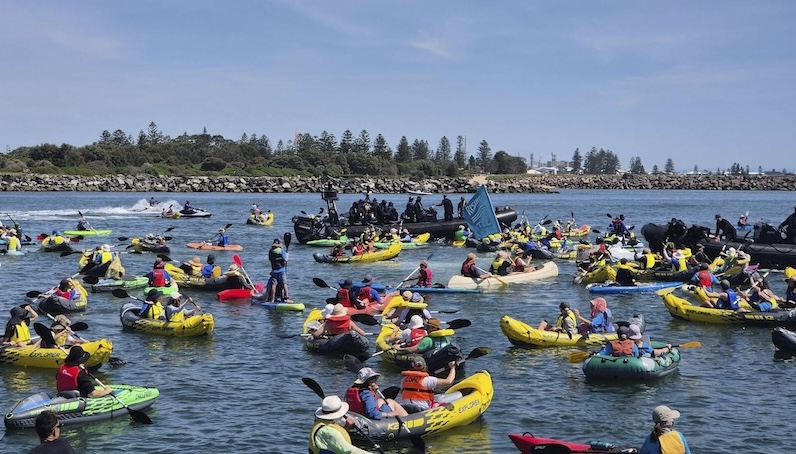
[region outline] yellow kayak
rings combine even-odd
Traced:
[[[0,364],[9,364],[18,366],[53,369],[58,369],[66,358],[67,353],[59,348],[44,348],[22,347],[0,346]],[[80,345],[84,351],[90,354],[90,357],[85,364],[87,368],[94,370],[100,368],[102,364],[108,361],[112,354],[113,346],[110,340],[104,338],[95,341],[87,342]]]
[[[270,211],[266,213],[256,216],[253,214],[248,217],[245,223],[251,225],[266,226],[271,226],[274,221],[274,214]]]
[[[371,253],[367,253],[360,255],[335,257],[327,254],[317,253],[313,254],[313,257],[316,262],[323,263],[365,263],[389,260],[398,256],[402,249],[403,243],[398,242],[393,244],[387,249],[381,250]]]
[[[577,284],[604,283],[606,281],[615,281],[617,272],[611,265],[606,265],[586,273],[580,272],[577,273],[574,278],[574,282]]]
[[[576,334],[571,337],[568,334],[560,332],[539,330],[523,322],[504,314],[500,321],[500,327],[503,333],[513,345],[526,348],[559,347],[590,346],[589,347],[601,346],[607,341],[614,340],[618,337],[616,333],[591,333],[587,336]]]
[[[718,309],[701,306],[676,295],[671,291],[662,290],[658,292],[663,299],[664,305],[674,318],[696,322],[719,324],[727,324],[772,327],[779,326],[792,328],[796,326],[796,317],[792,317],[790,310],[775,310],[767,312],[762,312],[750,310],[749,312],[738,312],[726,309]],[[698,288],[695,293],[698,298],[703,299],[707,296]],[[750,309],[749,305],[745,302],[738,302],[742,308]]]
[[[168,322],[164,320],[158,320],[146,318],[142,318],[138,315],[141,305],[136,303],[128,302],[122,306],[120,313],[120,318],[123,326],[135,332],[177,337],[193,337],[211,334],[214,329],[214,317],[210,314],[201,314],[188,317],[182,322]]]
[[[556,277],[559,273],[559,269],[556,263],[552,261],[548,261],[532,270],[523,272],[515,272],[504,276],[492,277],[481,279],[459,275],[455,275],[451,277],[447,285],[448,288],[464,289],[487,288],[498,288],[510,284],[518,284],[527,283],[547,278]]]

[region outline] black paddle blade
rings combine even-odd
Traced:
[[[32,290],[26,293],[26,297],[30,298],[34,298],[38,297],[41,293],[41,292]]]
[[[399,416],[394,416],[399,423],[407,432],[414,447],[424,453],[426,452],[426,447],[425,443],[420,436],[413,434],[405,423],[405,422],[401,420]]]
[[[113,294],[112,295],[118,298],[129,298],[130,296],[126,290],[122,289],[114,289],[111,293]]]
[[[346,370],[353,372],[358,372],[364,365],[358,358],[350,354],[346,354],[343,358]]]
[[[161,258],[164,262],[172,262],[173,260],[167,255],[162,254],[158,254],[157,257]]]
[[[613,218],[613,217],[610,213],[606,213],[606,216],[609,218]]]
[[[448,323],[448,327],[451,329],[458,329],[471,326],[472,322],[470,320],[464,319],[456,319],[449,322]]]
[[[285,246],[286,251],[288,250],[292,239],[292,235],[290,232],[286,232],[283,237],[283,239]]]
[[[172,231],[172,230],[176,228],[174,227],[171,227],[167,228],[164,232],[164,233]]]
[[[69,328],[73,331],[83,331],[88,329],[89,327],[87,323],[83,322],[76,322],[69,326]]]
[[[383,395],[387,398],[394,399],[396,399],[400,393],[400,388],[395,386],[392,386],[387,388],[383,391]]]
[[[368,326],[374,326],[379,325],[379,321],[375,319],[375,317],[369,314],[355,314],[350,317],[353,321],[361,323]]]
[[[548,219],[544,221],[543,220],[542,225],[548,225],[552,223],[553,221],[549,219]]]
[[[307,377],[302,378],[302,382],[316,393],[322,400],[325,396],[324,392],[320,385],[314,380]]]
[[[125,363],[127,362],[120,358],[116,357],[110,357],[108,361],[109,365],[113,367],[117,367],[127,364]]]
[[[477,347],[479,348],[475,348],[467,355],[466,360],[474,359],[490,354],[492,350],[490,348],[484,347]]]
[[[48,327],[41,323],[36,322],[34,325],[34,329],[36,333],[40,336],[42,340],[45,345],[54,346],[55,342],[52,331]]]
[[[315,285],[322,288],[331,288],[323,279],[317,278],[313,278],[312,280]]]
[[[144,424],[153,424],[153,421],[144,413],[130,408],[125,406],[131,418],[136,422]]]
[[[64,251],[59,254],[61,258],[62,257],[63,257],[71,255],[77,253],[82,253],[82,251]]]
[[[99,277],[97,276],[86,276],[83,278],[83,282],[92,285],[97,284],[99,281]]]
[[[116,240],[121,241],[125,241],[129,240],[129,237],[120,236],[116,238],[118,239]]]

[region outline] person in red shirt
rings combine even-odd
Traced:
[[[101,397],[111,393],[113,389],[106,387],[97,389],[94,382],[85,369],[84,364],[89,358],[90,354],[84,351],[82,347],[78,346],[73,346],[70,350],[64,362],[60,367],[56,375],[57,391],[59,394],[67,391],[78,391],[81,397]]]

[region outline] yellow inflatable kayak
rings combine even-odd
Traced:
[[[574,284],[580,284],[603,283],[607,281],[615,281],[617,273],[616,269],[609,265],[606,265],[586,273],[579,272],[574,276]]]
[[[500,321],[500,327],[503,333],[513,345],[526,348],[563,347],[588,346],[591,347],[601,346],[607,341],[614,340],[618,337],[616,333],[592,333],[585,337],[579,334],[572,335],[572,337],[565,333],[561,332],[539,330],[523,322],[504,314]]]
[[[129,302],[122,306],[120,313],[121,322],[124,327],[135,332],[177,337],[193,337],[211,334],[214,329],[214,317],[210,314],[201,314],[188,317],[183,322],[168,322],[164,320],[158,320],[138,317],[139,311],[141,304]]]
[[[749,312],[741,312],[725,309],[718,309],[700,306],[670,292],[660,291],[658,295],[662,296],[664,304],[672,317],[689,321],[707,323],[758,326],[770,327],[779,326],[791,328],[796,327],[796,314],[789,310],[775,310],[767,312],[753,311],[745,301],[738,304]],[[707,297],[701,289],[696,289],[695,295],[701,300]]]
[[[53,369],[58,369],[66,358],[67,353],[59,348],[44,348],[22,347],[0,346],[0,364],[9,364],[18,366]],[[110,340],[106,339],[98,339],[100,340],[88,342],[80,344],[84,351],[90,354],[90,357],[85,364],[87,368],[92,370],[99,369],[101,365],[108,361],[112,354],[113,346]]]
[[[378,250],[375,252],[352,256],[345,256],[337,257],[326,254],[318,253],[314,253],[313,257],[316,262],[323,263],[365,263],[389,260],[398,256],[402,249],[404,243],[399,242],[391,244],[388,249]]]

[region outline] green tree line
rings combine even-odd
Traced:
[[[13,172],[23,171],[85,175],[149,173],[154,174],[196,175],[289,176],[299,175],[310,176],[330,175],[335,177],[361,175],[366,176],[455,177],[463,174],[484,172],[506,174],[526,173],[526,164],[524,159],[499,151],[493,155],[486,139],[480,142],[477,156],[468,156],[464,136],[457,136],[453,145],[447,137],[442,137],[434,149],[426,140],[401,138],[394,150],[380,133],[373,138],[365,129],[356,136],[348,129],[339,138],[326,131],[314,136],[308,133],[297,134],[295,140],[273,144],[266,135],[244,133],[238,141],[210,134],[205,130],[200,134],[183,134],[174,138],[167,136],[152,121],[146,131],[141,130],[136,138],[120,130],[102,132],[97,142],[84,146],[43,144],[18,148],[0,156],[0,168]]]

